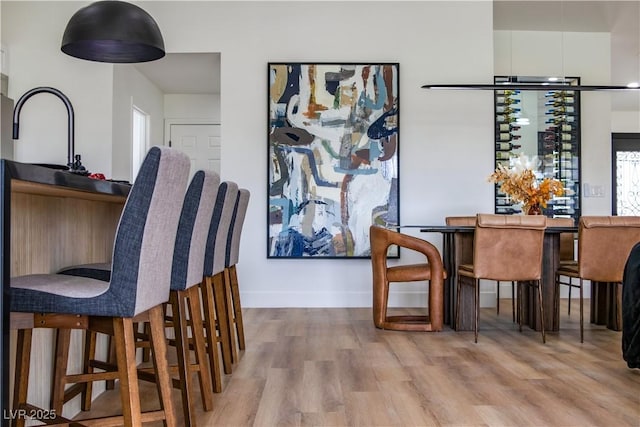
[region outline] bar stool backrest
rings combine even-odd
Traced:
[[[185,197],[179,223],[174,252],[174,259],[172,269],[171,290],[183,290],[202,282],[207,238],[220,180],[219,174],[211,171],[197,171],[194,175],[188,188]]]
[[[640,217],[636,216],[581,216],[579,223],[578,252],[579,275],[584,279],[601,282],[622,282],[624,267],[633,246],[640,241]]]
[[[213,276],[224,271],[225,267],[226,253],[226,249],[228,237],[238,194],[238,187],[235,182],[225,181],[220,184],[208,234],[206,249],[205,253],[204,276]]]
[[[168,147],[152,147],[148,152],[132,187],[122,212],[116,233],[113,252],[112,271],[109,292],[115,293],[121,306],[111,308],[112,315],[131,317],[167,301],[169,297],[169,291],[173,253],[179,218],[189,174],[190,164],[188,157],[184,154]]]
[[[239,259],[239,252],[241,233],[247,210],[250,196],[249,190],[245,189],[240,189],[238,195],[231,225],[231,232],[228,237],[226,251],[226,259],[225,266],[229,267],[237,264]]]
[[[540,280],[542,271],[542,259],[544,232],[546,225],[546,217],[539,215],[518,215],[478,214],[474,240],[474,254],[473,271],[476,278],[511,281]]]

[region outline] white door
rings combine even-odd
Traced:
[[[188,155],[191,161],[191,175],[198,170],[210,170],[220,173],[221,150],[220,143],[220,124],[194,124],[182,123],[180,124],[170,124],[170,134],[169,145],[183,152]]]

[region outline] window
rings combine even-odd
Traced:
[[[135,180],[140,167],[148,149],[149,131],[149,115],[145,113],[134,105],[132,109],[132,181]]]
[[[612,182],[612,209],[613,215],[628,216],[635,216],[640,215],[640,134],[626,133],[612,133],[612,169],[613,173]]]

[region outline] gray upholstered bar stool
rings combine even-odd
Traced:
[[[227,241],[225,268],[225,293],[227,297],[227,311],[229,314],[229,336],[232,342],[231,346],[232,360],[235,362],[238,358],[235,345],[237,339],[238,350],[243,350],[246,348],[238,279],[236,266],[239,260],[240,244],[242,230],[250,197],[250,192],[246,189],[240,189],[238,195],[235,206],[229,234]]]
[[[220,179],[217,173],[211,172],[197,171],[194,175],[185,195],[176,237],[172,267],[169,305],[171,313],[166,315],[167,324],[174,332],[176,338],[169,341],[176,346],[178,364],[171,367],[172,372],[177,371],[180,380],[173,384],[181,390],[185,425],[192,426],[196,423],[192,372],[198,373],[203,406],[206,411],[211,410],[213,406],[213,387],[205,346],[200,294],[198,286],[202,282],[206,242]],[[66,372],[67,352],[61,354],[60,349],[64,349],[62,342],[58,342],[58,356],[61,360],[56,363],[54,384],[59,393],[54,393],[52,407],[61,409],[67,377]],[[109,265],[92,264],[76,266],[64,270],[64,274],[80,276],[87,275],[94,278],[110,275]],[[87,340],[89,346],[86,352],[88,357],[85,361],[85,369],[92,374],[94,367],[106,367],[106,363],[95,360],[95,334],[90,334]],[[91,387],[89,385],[85,391],[83,410],[90,410]],[[154,381],[153,369],[147,369],[140,373],[140,377]],[[148,337],[142,334],[135,334],[145,342],[136,345],[148,345]],[[190,362],[190,346],[194,349],[195,364]],[[188,318],[185,310],[185,304],[188,308]],[[189,336],[189,326],[191,331],[191,340]]]
[[[186,194],[176,237],[171,278],[171,289],[169,303],[171,313],[166,315],[167,323],[174,331],[175,339],[169,341],[175,344],[178,364],[174,367],[178,372],[179,382],[174,382],[174,386],[180,389],[182,396],[182,404],[185,426],[196,426],[196,408],[194,394],[193,372],[198,374],[203,410],[208,411],[213,408],[213,387],[206,348],[199,286],[203,277],[204,258],[208,231],[214,207],[215,199],[220,182],[219,174],[212,172],[197,171],[193,177]],[[191,348],[193,348],[195,363],[191,362]]]
[[[119,379],[123,415],[101,419],[101,423],[140,425],[144,422],[162,420],[168,426],[177,425],[171,395],[171,382],[166,355],[166,341],[162,306],[169,298],[171,267],[178,224],[189,173],[190,161],[184,154],[166,147],[153,147],[148,152],[122,212],[114,242],[112,275],[109,282],[81,277],[56,274],[41,274],[15,277],[11,279],[10,310],[27,323],[13,324],[18,331],[13,410],[33,408],[27,403],[32,328],[61,328],[97,331],[114,337],[117,371],[100,373],[98,377],[83,375],[73,375],[68,378],[70,383],[109,379]],[[137,321],[150,321],[152,351],[160,397],[160,410],[142,413],[135,357],[135,341],[133,335],[133,323]],[[15,425],[23,427],[25,419],[17,419]],[[69,422],[58,414],[57,423]],[[25,413],[38,413],[30,410]]]
[[[221,380],[218,351],[222,352],[222,357],[224,373],[230,374],[232,369],[231,344],[229,333],[229,319],[226,306],[224,276],[227,244],[230,227],[238,195],[238,187],[236,183],[224,181],[220,184],[208,234],[205,256],[204,273],[204,278],[200,286],[202,294],[204,310],[204,322],[206,334],[207,348],[214,385],[214,389],[221,388]]]

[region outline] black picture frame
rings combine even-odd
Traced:
[[[373,224],[392,228],[399,224],[399,149],[400,143],[399,62],[364,63],[324,62],[268,62],[268,110],[267,251],[267,258],[370,258],[369,227]],[[392,246],[389,251],[390,257],[399,257],[399,248]]]

